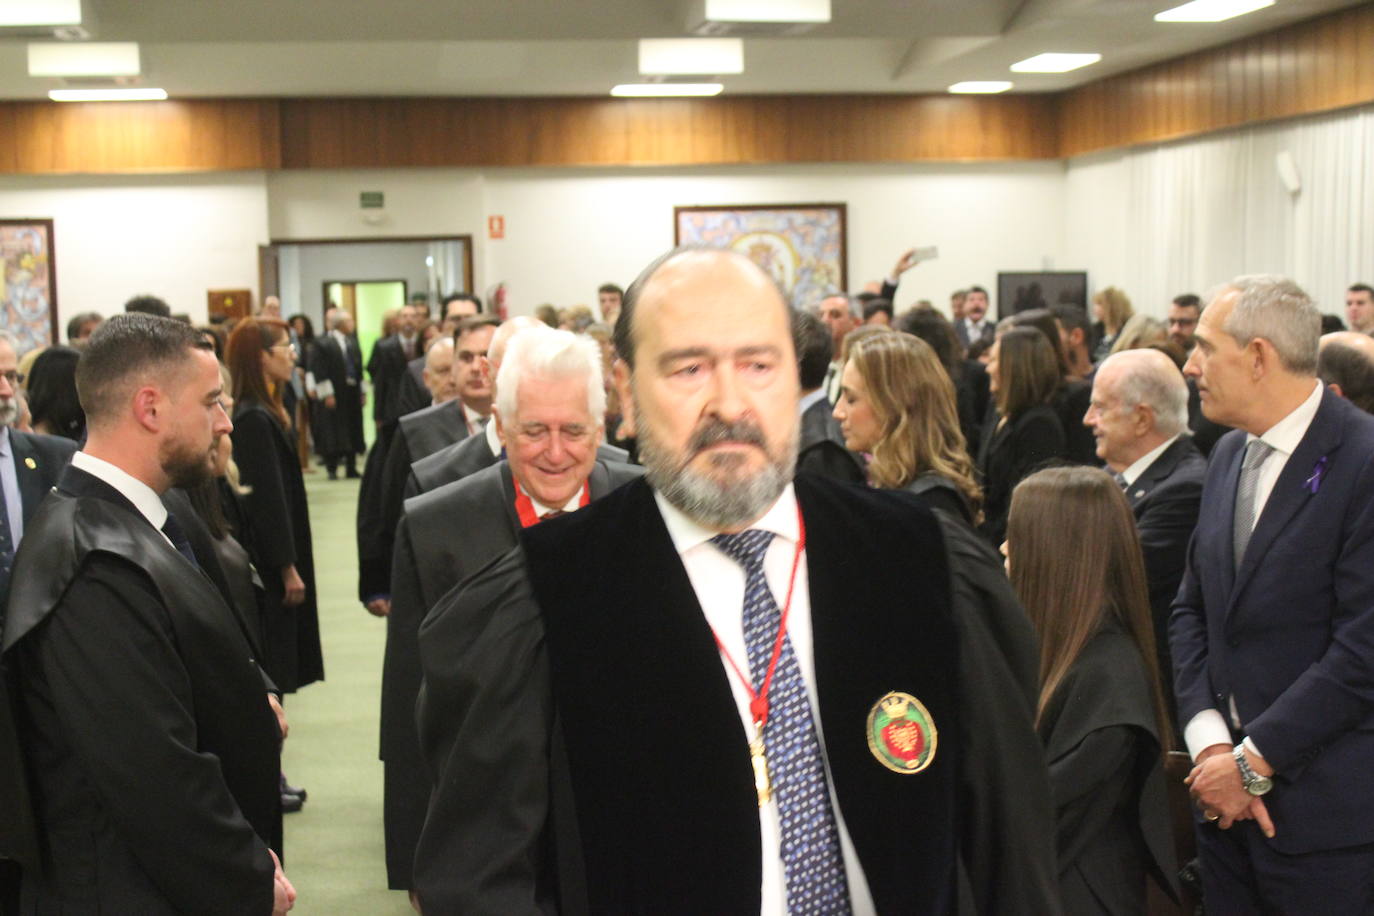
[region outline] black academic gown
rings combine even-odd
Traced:
[[[279,816],[277,727],[248,638],[210,580],[178,553],[120,493],[90,474],[70,468],[29,529],[16,559],[11,608],[2,647],[17,676],[20,736],[32,784],[45,872],[26,876],[23,912],[187,913],[268,914],[273,907],[274,869],[265,840]]]
[[[582,511],[524,530],[521,550],[510,552],[439,602],[420,630],[425,681],[418,707],[422,746],[437,783],[416,859],[415,886],[425,910],[448,913],[626,912],[758,914],[761,860],[755,792],[745,735],[719,654],[648,486],[634,481]],[[942,523],[904,496],[799,476],[795,489],[805,523],[819,711],[835,791],[879,912],[1057,913],[1048,782],[1033,725],[1035,639],[991,552],[958,523]],[[939,756],[916,776],[891,773],[874,759],[863,736],[865,718],[878,698],[893,689],[911,691],[928,706],[940,731]]]
[[[1093,637],[1069,671],[1041,717],[1039,731],[1045,745],[1055,803],[1061,892],[1066,914],[1144,914],[1146,910],[1146,878],[1151,875],[1171,896],[1177,897],[1175,860],[1160,746],[1146,669],[1137,646],[1114,620]]]
[[[398,417],[409,414],[424,408],[432,403],[433,395],[426,386],[423,377],[425,357],[419,356],[409,362],[406,367],[406,372],[402,374],[398,385],[397,406]]]
[[[517,545],[520,526],[514,506],[515,495],[509,465],[505,461],[408,501],[397,533],[381,697],[381,757],[385,763],[384,813],[389,887],[407,890],[411,885],[412,865],[429,798],[430,783],[415,729],[415,704],[421,680],[417,633],[426,614],[451,588]],[[644,473],[636,466],[598,461],[588,477],[589,497],[593,501]]]
[[[253,558],[267,592],[260,628],[263,642],[264,666],[280,690],[289,693],[324,677],[317,605],[318,592],[313,562],[313,545],[306,495],[300,468],[291,438],[264,405],[244,399],[234,406],[233,456],[240,470],[242,483],[251,490],[244,499],[254,523]],[[283,567],[294,564],[305,585],[305,600],[294,608],[284,605]]]

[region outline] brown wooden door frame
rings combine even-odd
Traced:
[[[339,284],[343,289],[344,297],[346,301],[337,305],[350,313],[356,322],[357,318],[356,309],[356,285],[361,284],[385,284],[396,283],[402,286],[403,303],[409,301],[408,281],[404,279],[392,279],[382,278],[353,280],[343,279],[327,279],[322,282],[322,291],[321,300],[325,305],[326,310],[330,307],[329,290],[330,285]]]

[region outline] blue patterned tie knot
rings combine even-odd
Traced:
[[[776,672],[768,689],[769,711],[763,734],[769,770],[778,805],[781,855],[786,878],[789,915],[838,916],[850,913],[850,897],[825,768],[805,682],[789,637],[784,636]],[[762,691],[781,625],[781,612],[764,576],[763,559],[775,536],[771,531],[752,529],[735,534],[721,534],[710,540],[745,570],[745,580],[742,623],[753,686]]]

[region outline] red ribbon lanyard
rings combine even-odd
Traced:
[[[535,511],[531,497],[523,491],[518,482],[513,477],[512,481],[516,490],[515,505],[516,512],[522,528],[530,527],[542,520]],[[579,500],[579,508],[587,506],[590,500],[589,491],[589,482],[584,482]]]
[[[712,628],[713,635],[720,651],[750,696],[750,711],[757,728],[761,731],[766,723],[769,710],[768,694],[780,657],[786,632],[800,558],[805,548],[806,539],[804,522],[798,505],[798,521],[799,535],[794,553],[785,602],[781,611],[779,628],[769,665],[760,688],[755,690],[752,683],[732,657],[716,631]]]

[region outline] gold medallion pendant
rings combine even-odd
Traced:
[[[867,722],[867,744],[876,760],[891,771],[904,774],[918,773],[928,767],[935,758],[938,736],[931,714],[920,701],[910,694],[894,691],[881,697],[871,710]]]

